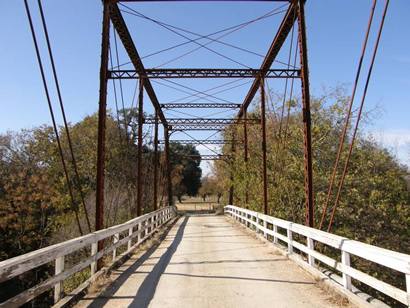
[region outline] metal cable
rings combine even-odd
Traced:
[[[360,77],[363,62],[366,51],[371,28],[374,16],[377,0],[373,0],[373,4],[371,8],[366,32],[362,47],[361,53],[356,73],[355,80],[347,112],[347,114],[342,132],[340,136],[338,149],[331,177],[329,181],[329,186],[326,201],[322,213],[321,220],[319,225],[319,229],[322,229],[326,215],[328,207],[329,202],[331,197],[338,167],[340,160],[341,154],[343,150],[344,143],[349,125],[354,101],[356,92]]]
[[[284,112],[287,94],[288,83],[288,79],[286,77],[285,84],[284,93],[282,105],[281,115],[279,125],[278,139],[279,138],[280,140],[282,132],[282,127]],[[294,36],[295,25],[293,25],[291,33],[290,47],[289,50],[288,62],[287,69],[291,68],[290,67],[292,53]],[[294,19],[296,19],[296,10],[294,10]]]
[[[122,136],[121,131],[119,114],[118,103],[115,79],[112,79],[112,82],[114,94],[114,98],[116,111],[117,125],[119,133],[119,137],[120,141],[122,140]],[[111,46],[109,46],[109,58],[111,66],[113,65],[112,57],[112,53]]]
[[[226,86],[231,84],[236,83],[244,79],[245,78],[241,78],[235,80],[226,82],[217,86],[204,90],[203,93],[207,93],[214,90],[225,87]],[[180,102],[189,98],[196,96],[191,94],[191,95],[186,96],[178,98],[167,103],[175,103]],[[211,93],[214,95],[214,94],[218,94],[216,91],[215,93]],[[196,100],[197,99],[193,100],[196,101]],[[192,102],[191,100],[190,102]],[[189,103],[188,101],[187,103]]]
[[[354,129],[352,138],[350,143],[348,155],[346,159],[342,175],[340,180],[335,202],[332,211],[327,231],[330,232],[334,219],[335,212],[340,200],[341,192],[348,169],[348,167],[352,152],[359,125],[368,88],[377,53],[378,48],[388,8],[389,2],[391,0],[386,0],[382,18],[379,28],[376,41],[373,52],[367,76],[363,94],[359,109],[357,118]]]
[[[248,66],[247,65],[235,60],[234,59],[223,54],[215,50],[210,48],[203,44],[193,40],[187,36],[175,30],[174,30],[169,26],[154,19],[148,17],[128,7],[127,8],[129,9],[136,14],[135,15],[135,16],[142,17],[147,19],[155,23],[164,28],[177,35],[191,41],[201,47],[223,58],[233,62],[237,64],[246,68],[252,68]]]
[[[129,141],[128,126],[128,118],[126,114],[124,99],[122,83],[122,81],[120,78],[119,80],[120,94],[122,106],[123,115],[124,119],[124,125],[127,143]],[[117,65],[119,65],[119,57],[118,48],[116,31],[114,29],[113,32],[114,41],[115,49],[115,53],[116,57]]]
[[[258,53],[224,42],[218,40],[226,35],[221,36],[215,39],[211,39],[210,37],[224,32],[238,28],[243,28],[243,27],[263,19],[264,19],[278,14],[282,12],[275,12],[285,6],[286,4],[269,12],[257,18],[241,23],[237,25],[228,27],[218,31],[205,35],[195,34],[201,37],[195,39],[191,39],[185,42],[171,46],[166,48],[141,57],[143,59],[159,54],[163,52],[171,50],[184,45],[189,44],[193,41],[197,41],[206,38],[214,42],[218,42],[243,51],[264,58],[265,56]],[[119,68],[123,66],[131,63],[130,61],[120,65],[115,68]],[[275,62],[286,65],[287,64],[276,59]],[[120,11],[133,15],[135,15],[124,10]],[[174,27],[184,31],[188,31],[188,30],[177,27]],[[128,7],[120,3],[121,6]],[[166,24],[170,27],[172,25]],[[229,33],[235,32],[234,30]],[[144,18],[140,16],[136,17]]]
[[[44,70],[41,58],[36,36],[33,24],[29,6],[27,0],[24,0],[26,12],[28,19],[33,40],[35,48],[37,60],[40,70],[42,80],[51,117],[54,131],[62,164],[67,184],[72,205],[72,210],[74,211],[76,219],[80,234],[83,235],[83,233],[80,222],[78,214],[78,206],[76,205],[72,188],[65,160],[61,143],[56,122],[49,92]]]

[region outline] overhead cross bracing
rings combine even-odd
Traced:
[[[245,120],[243,119],[235,119],[209,118],[168,118],[168,124],[173,125],[197,124],[200,125],[235,125],[242,124],[246,121],[249,124],[260,124],[260,119],[249,118]],[[156,119],[152,118],[145,118],[144,123],[147,124],[155,124]]]
[[[300,78],[300,70],[296,69],[270,69],[263,72],[258,69],[226,69],[194,68],[174,69],[169,68],[165,69],[145,69],[145,75],[140,77],[155,79],[174,78],[254,78],[262,75],[266,78]],[[108,72],[108,78],[113,79],[135,79],[140,78],[139,72],[135,70],[112,70]]]
[[[161,107],[165,109],[189,108],[226,108],[230,109],[239,108],[241,107],[241,104],[227,103],[169,103],[167,104],[161,104]]]
[[[210,139],[198,140],[190,139],[192,140],[186,139],[185,140],[179,139],[175,139],[171,141],[174,142],[181,144],[190,145],[205,145],[207,144],[212,145],[216,145],[233,144],[231,143],[239,144],[243,144],[243,141],[237,140],[214,140]],[[159,144],[165,144],[165,140],[158,140]]]

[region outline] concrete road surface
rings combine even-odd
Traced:
[[[189,308],[202,307],[340,307],[332,297],[317,286],[312,278],[296,265],[281,255],[277,255],[269,244],[256,239],[223,216],[185,216],[180,218],[157,249],[147,252],[140,258],[132,258],[112,274],[113,284],[100,296],[88,295],[78,303],[77,307],[185,307]]]

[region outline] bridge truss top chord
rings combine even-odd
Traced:
[[[297,69],[269,69],[263,72],[259,69],[233,69],[225,68],[221,69],[201,68],[193,68],[181,69],[168,68],[164,69],[145,69],[145,75],[139,74],[139,72],[135,70],[112,70],[108,72],[108,79],[136,79],[142,77],[153,79],[176,78],[255,78],[261,76],[265,78],[300,78],[301,71]]]
[[[169,103],[167,104],[160,104],[161,108],[166,109],[189,108],[224,108],[229,109],[240,108],[242,104],[226,103]]]
[[[177,125],[181,124],[183,125],[187,124],[210,125],[236,125],[245,123],[250,124],[260,124],[260,119],[251,118],[244,120],[246,119],[214,118],[167,118],[167,122],[171,125]],[[144,123],[147,124],[155,124],[156,118],[145,118]]]
[[[191,145],[201,145],[207,144],[212,145],[216,145],[233,144],[231,143],[239,144],[243,144],[243,141],[237,140],[208,140],[206,139],[202,140],[194,139],[196,140],[193,139],[189,140],[170,140],[171,144],[172,142],[176,142],[180,144]],[[165,140],[158,140],[159,144],[165,144]]]

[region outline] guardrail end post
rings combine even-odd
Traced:
[[[352,290],[351,277],[345,273],[345,271],[344,270],[342,275],[343,277],[343,285],[345,289]],[[342,257],[341,255],[342,264],[345,266],[350,266],[350,254],[342,250]]]
[[[97,254],[98,248],[98,242],[96,242],[91,244],[91,256],[95,256],[93,255]],[[91,272],[91,276],[92,276],[96,273],[97,265],[97,260],[95,260],[95,261],[91,263],[90,268]]]
[[[312,239],[308,237],[307,240],[307,246],[310,250],[314,250],[314,243],[313,239]],[[309,252],[308,257],[308,262],[310,266],[315,267],[315,259]]]
[[[61,299],[63,290],[63,281],[61,281],[54,285],[54,303],[56,303]],[[64,263],[65,257],[63,256],[61,256],[55,259],[55,275],[59,274],[64,271]]]

